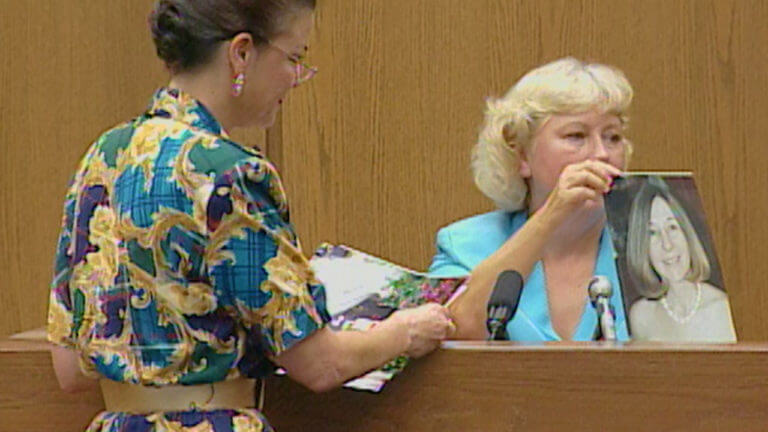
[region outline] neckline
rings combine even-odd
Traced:
[[[535,289],[524,289],[523,294],[527,301],[521,303],[525,313],[532,321],[541,333],[551,340],[560,341],[564,340],[554,329],[551,317],[542,260],[535,263],[525,286]],[[593,274],[606,276],[612,283],[614,290],[610,301],[617,309],[617,320],[619,315],[618,309],[624,306],[616,299],[620,298],[618,277],[615,266],[613,264],[616,254],[613,247],[608,225],[606,223],[601,233]],[[579,322],[570,336],[570,340],[591,340],[597,325],[596,313],[589,303],[585,286],[585,302]],[[513,232],[517,231],[528,219],[526,212],[521,210],[513,220]]]
[[[243,145],[233,140],[228,133],[205,105],[191,95],[178,88],[165,86],[157,89],[153,95],[144,115],[148,118],[159,117],[183,123],[193,130],[197,130],[214,135],[248,153],[263,158],[264,154],[257,145],[249,146]]]
[[[695,283],[696,291],[696,299],[692,308],[685,316],[681,317],[669,307],[667,300],[667,295],[663,296],[660,301],[664,309],[670,318],[676,322],[681,325],[685,324],[691,320],[698,310],[700,306],[702,297],[702,291],[701,284],[698,282]]]
[[[224,138],[229,139],[229,134],[222,126],[208,108],[193,96],[178,88],[165,86],[158,89],[154,94],[147,109],[146,114],[151,117],[158,117],[172,119],[186,124]]]

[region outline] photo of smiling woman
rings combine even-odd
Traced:
[[[628,222],[626,252],[627,271],[640,298],[632,303],[629,309],[629,323],[633,339],[659,341],[736,342],[736,336],[732,321],[729,302],[725,291],[711,283],[711,261],[717,262],[716,258],[710,259],[683,205],[672,193],[667,183],[659,177],[651,176],[646,178],[633,199]]]

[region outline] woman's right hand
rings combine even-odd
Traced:
[[[451,334],[454,328],[446,308],[437,304],[427,304],[415,308],[399,310],[367,331],[335,331],[326,326],[279,354],[273,361],[285,369],[292,378],[315,391],[326,391],[336,387],[348,380],[383,365],[399,355],[405,354],[414,358],[423,356],[438,347],[441,341]]]
[[[566,166],[561,173],[555,186],[542,207],[543,213],[556,223],[562,223],[568,215],[588,201],[598,202],[602,201],[602,196],[610,190],[614,178],[621,176],[621,171],[613,165],[597,160],[588,160]]]
[[[437,348],[442,340],[450,336],[456,330],[447,308],[438,304],[431,303],[420,306],[396,311],[390,319],[398,321],[406,329],[407,339],[405,354],[411,357],[417,358],[427,354]]]

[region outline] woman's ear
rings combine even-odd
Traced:
[[[245,32],[241,32],[231,39],[228,47],[227,54],[230,66],[234,74],[243,73],[247,68],[248,63],[254,60],[257,54],[257,50],[254,49],[255,43],[251,34]]]
[[[519,143],[515,134],[512,130],[511,125],[507,123],[502,130],[502,135],[507,146],[509,146],[509,151],[517,154],[519,165],[518,174],[524,179],[530,178],[531,174],[527,159],[527,154]]]
[[[516,150],[519,156],[519,169],[518,171],[521,178],[526,179],[531,178],[531,171],[530,167],[528,163],[528,156],[526,152],[519,148]]]

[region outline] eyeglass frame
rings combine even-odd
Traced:
[[[295,77],[293,87],[297,87],[301,84],[306,82],[315,76],[318,72],[318,68],[307,64],[307,63],[301,60],[301,57],[298,57],[290,53],[286,50],[269,40],[265,42],[271,47],[285,54],[287,58],[295,67]],[[307,73],[302,74],[303,70]]]

